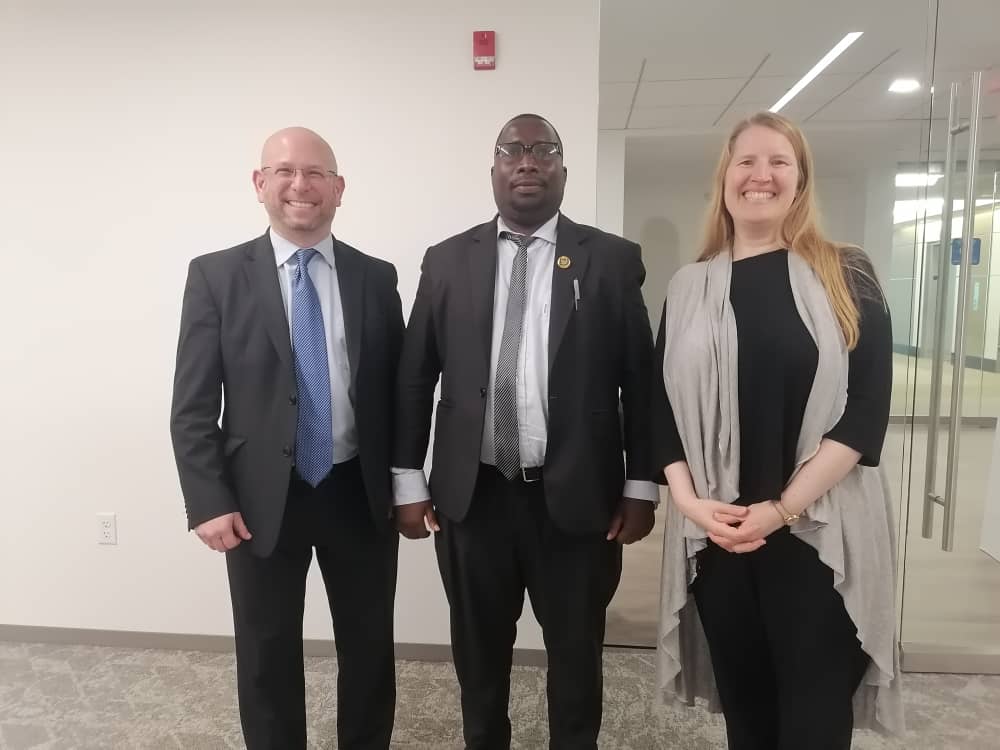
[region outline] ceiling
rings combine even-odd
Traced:
[[[696,3],[670,3],[647,0],[603,0],[601,24],[600,128],[627,134],[630,160],[648,168],[714,159],[722,137],[737,120],[751,112],[769,108],[850,30],[865,33],[781,111],[804,126],[820,163],[848,168],[878,157],[896,162],[926,159],[929,128],[932,157],[939,158],[944,146],[949,82],[966,80],[974,70],[985,70],[980,147],[988,154],[1000,149],[1000,0],[760,0],[748,5],[724,0],[700,0]],[[913,94],[892,94],[886,89],[899,77],[916,78],[923,86]],[[962,110],[968,118],[968,95],[964,96]],[[932,109],[931,84],[937,93]]]

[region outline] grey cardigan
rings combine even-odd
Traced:
[[[663,376],[697,495],[730,503],[739,497],[739,426],[736,322],[728,299],[732,264],[728,251],[710,260],[683,266],[669,283],[665,313],[665,351]],[[903,723],[895,608],[896,543],[889,487],[883,469],[857,466],[837,485],[811,505],[791,531],[817,550],[819,558],[834,571],[834,587],[841,595],[871,663],[854,699],[855,725],[901,734]],[[710,709],[718,710],[718,696],[705,637],[689,587],[695,576],[694,555],[707,544],[704,531],[684,517],[672,503],[667,503],[658,648],[658,685],[664,700],[678,699],[690,705],[699,697],[708,700]],[[849,359],[845,342],[823,286],[805,260],[793,252],[788,253],[789,274],[796,307],[819,352],[818,366],[805,411],[796,454],[797,470],[816,453],[823,436],[837,423],[846,405]]]

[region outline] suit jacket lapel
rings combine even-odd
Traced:
[[[253,296],[259,306],[265,327],[280,358],[291,367],[293,363],[288,321],[278,279],[278,269],[275,261],[274,250],[267,233],[257,239],[247,255],[246,269]]]
[[[584,244],[586,237],[575,223],[560,214],[557,229],[557,241],[552,286],[552,307],[550,319],[548,364],[550,372],[570,319],[576,310],[576,302],[574,280],[582,290],[585,275],[589,264],[589,251]],[[585,300],[581,299],[579,304],[585,304]]]
[[[472,242],[467,256],[468,290],[472,298],[474,321],[481,344],[481,360],[487,372],[490,366],[497,259],[497,224],[495,218],[492,222],[482,225],[472,234]]]
[[[361,262],[359,254],[334,239],[334,251],[338,284],[340,292],[351,375],[350,393],[353,401],[360,362],[360,355],[364,328],[365,264]]]

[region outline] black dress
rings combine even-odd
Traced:
[[[814,549],[782,526],[758,551],[735,555],[711,543],[699,555],[692,589],[707,638],[732,750],[849,750],[853,731],[852,697],[869,663],[842,600],[833,586],[833,572],[820,561]],[[818,359],[817,348],[795,307],[788,270],[788,251],[780,250],[733,262],[730,298],[737,325],[740,439],[739,504],[779,498],[794,470],[797,442]],[[890,316],[868,260],[861,254],[851,255],[848,276],[860,314],[860,342],[849,355],[848,398],[843,416],[826,437],[859,451],[861,465],[878,466],[887,425],[891,387],[892,347]],[[653,454],[659,470],[656,481],[664,482],[662,468],[685,457],[661,375],[653,379]],[[664,324],[662,320],[656,344],[661,373],[664,353]]]
[[[804,412],[815,374],[818,356],[816,347],[796,308],[790,284],[787,249],[733,261],[730,298],[737,326],[740,441],[740,504],[778,498],[795,468],[795,454]],[[849,356],[848,400],[841,420],[826,436],[862,453],[861,465],[878,466],[887,425],[891,387],[891,325],[883,299],[865,275],[852,272],[861,314],[859,343]],[[654,379],[653,407],[653,452],[660,482],[662,468],[685,457],[661,376]],[[657,339],[657,360],[662,367],[664,352],[664,322],[662,318]]]

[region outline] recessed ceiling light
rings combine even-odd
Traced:
[[[778,112],[841,54],[863,34],[863,32],[850,32],[821,59],[784,95],[770,108],[770,112]]]
[[[892,82],[888,90],[894,93],[910,93],[919,89],[921,84],[916,79],[904,78],[900,78]]]

